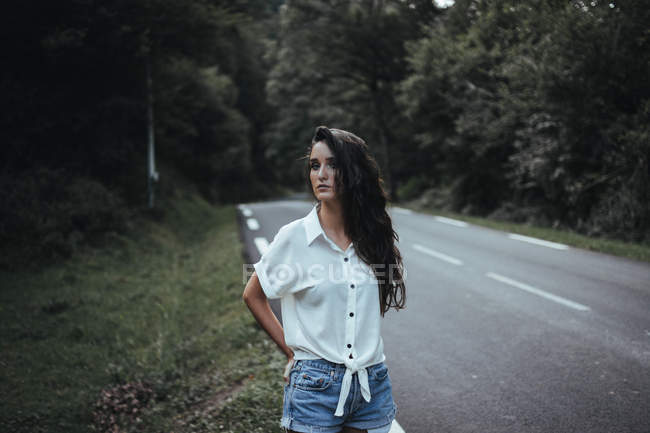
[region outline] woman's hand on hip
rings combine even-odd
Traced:
[[[289,379],[290,371],[293,366],[294,362],[294,358],[293,357],[289,357],[283,373],[283,378],[285,382],[289,382]]]

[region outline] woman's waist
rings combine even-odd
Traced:
[[[345,363],[332,361],[321,357],[312,358],[314,357],[305,358],[295,357],[294,366],[302,366],[317,369],[329,374],[332,374],[338,376],[342,376],[348,367]],[[364,369],[368,368],[372,369],[382,364],[385,358],[382,353],[382,356],[369,360],[364,363],[357,363],[352,373],[356,373],[356,370]]]

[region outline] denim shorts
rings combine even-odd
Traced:
[[[321,359],[313,360],[296,360],[290,371],[289,381],[284,387],[283,414],[281,424],[283,428],[302,433],[339,433],[345,426],[376,433],[387,433],[395,416],[397,408],[393,400],[391,383],[387,367],[383,362],[367,367],[371,401],[367,403],[362,396],[357,373],[353,375],[349,394],[345,403],[343,416],[334,416],[338,402],[343,378],[346,368],[344,364],[337,364]]]

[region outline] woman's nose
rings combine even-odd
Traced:
[[[319,167],[318,176],[320,178],[326,178],[327,176],[327,170],[324,165],[321,165],[320,169]]]

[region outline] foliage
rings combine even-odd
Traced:
[[[5,325],[0,331],[0,350],[3,367],[0,372],[0,391],[4,397],[0,410],[0,430],[15,432],[68,432],[105,431],[106,424],[119,427],[119,431],[198,431],[176,427],[176,420],[189,417],[201,405],[217,398],[237,383],[269,367],[274,350],[241,299],[242,287],[241,245],[237,234],[236,209],[232,206],[213,206],[191,190],[182,190],[182,196],[165,203],[169,211],[158,221],[139,219],[136,230],[113,236],[108,245],[77,252],[64,263],[26,271],[0,271],[0,318]],[[281,366],[276,359],[275,377],[281,380]]]
[[[263,65],[256,61],[263,42],[250,36],[256,32],[266,33],[267,19],[277,10],[278,2],[193,0],[185,3],[166,0],[109,0],[101,3],[75,0],[59,5],[41,0],[9,3],[0,21],[4,36],[0,42],[7,61],[0,73],[0,88],[3,92],[0,121],[0,159],[3,163],[3,186],[10,189],[4,193],[0,215],[0,244],[33,244],[32,252],[42,251],[44,256],[69,255],[77,243],[88,243],[98,234],[119,229],[114,221],[121,215],[142,211],[146,202],[147,96],[147,69],[153,81],[153,107],[158,165],[167,160],[193,180],[211,201],[230,202],[262,196],[268,192],[262,185],[263,179],[255,169],[264,166],[259,157],[260,136],[268,117],[263,90],[266,79]],[[245,185],[250,179],[253,189]]]
[[[94,179],[71,176],[62,170],[36,168],[23,173],[23,177],[15,178],[6,174],[0,176],[0,219],[3,223],[0,227],[0,239],[3,239],[1,267],[6,267],[17,262],[10,257],[19,257],[27,261],[37,259],[53,259],[71,256],[89,236],[96,243],[101,239],[97,236],[104,233],[124,231],[129,225],[129,212],[123,205],[122,198]]]
[[[648,34],[644,24],[650,16],[642,1],[618,2],[566,2],[538,0],[532,2],[460,0],[431,26],[426,37],[408,44],[408,61],[413,72],[400,84],[398,100],[411,120],[421,158],[429,162],[431,176],[439,186],[451,185],[453,191],[452,208],[462,212],[486,215],[508,207],[530,207],[531,222],[546,225],[566,225],[586,234],[611,234],[627,240],[650,240],[649,186],[647,101],[649,90]]]
[[[398,191],[398,195],[401,200],[411,200],[421,196],[426,189],[430,181],[428,177],[423,174],[419,174],[421,175],[414,176],[409,179],[405,183],[401,185]]]
[[[297,159],[303,155],[316,125],[326,125],[349,130],[364,138],[382,166],[384,179],[395,197],[397,184],[390,178],[410,169],[409,154],[402,151],[407,149],[408,135],[404,120],[395,102],[393,88],[406,74],[405,64],[402,60],[405,54],[404,41],[416,38],[422,34],[420,24],[425,23],[438,12],[430,1],[410,2],[412,8],[400,1],[379,1],[331,2],[323,0],[294,0],[287,3],[280,13],[280,31],[269,55],[273,64],[267,86],[269,101],[277,110],[277,115],[265,136],[268,145],[267,156],[287,174],[285,182],[297,184],[302,180],[303,166]]]
[[[212,202],[250,201],[270,195],[275,185],[295,189],[304,186],[302,158],[315,126],[323,124],[353,131],[366,140],[379,163],[392,200],[437,189],[436,202],[445,198],[445,208],[476,216],[494,214],[544,225],[569,227],[585,234],[615,236],[625,240],[646,241],[650,238],[648,107],[650,99],[649,9],[643,0],[616,1],[550,0],[457,0],[452,7],[440,10],[427,0],[241,0],[233,1],[109,0],[101,3],[76,0],[60,5],[40,0],[10,3],[0,19],[3,35],[0,45],[8,60],[0,73],[0,142],[1,180],[0,245],[26,245],[24,262],[35,256],[63,256],[103,234],[119,231],[131,214],[146,211],[148,75],[152,80],[157,166],[180,171]],[[163,180],[172,173],[158,170]],[[162,180],[155,186],[165,194]]]

